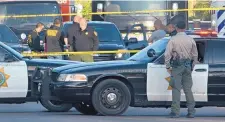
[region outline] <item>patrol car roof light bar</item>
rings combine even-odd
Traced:
[[[200,35],[202,37],[217,37],[217,33],[218,34],[216,31],[204,30],[197,30],[194,32],[196,35]]]

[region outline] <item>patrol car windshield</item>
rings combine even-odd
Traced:
[[[121,40],[121,36],[119,32],[115,26],[116,25],[110,24],[88,24],[89,27],[91,27],[97,32],[99,41],[102,42],[110,42],[119,41]]]
[[[5,25],[0,24],[0,40],[1,42],[10,43],[19,43],[19,38],[15,35],[13,31],[9,30],[11,29],[9,28]]]
[[[151,45],[148,46],[139,52],[134,55],[127,60],[136,61],[142,61],[151,62],[153,58],[148,57],[147,53],[149,49],[154,49],[156,53],[157,56],[159,56],[163,53],[164,53],[165,50],[169,39],[168,38],[164,38],[155,42]]]
[[[30,2],[25,3],[21,3],[17,2],[19,3],[0,3],[0,15],[4,16],[15,15],[32,15],[49,14],[59,14],[59,9],[56,3],[28,3]],[[19,27],[23,28],[27,26],[27,25],[34,26],[39,22],[46,23],[54,22],[52,21],[57,17],[45,17],[42,16],[38,17],[31,17],[13,18],[0,18],[0,23],[3,23],[9,25],[7,26]]]

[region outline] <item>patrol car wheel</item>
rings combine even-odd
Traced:
[[[94,107],[100,114],[104,115],[108,115],[112,116],[119,115],[123,114],[128,108],[130,104],[131,100],[131,95],[128,87],[122,82],[118,80],[114,79],[108,79],[99,83],[94,89],[92,93],[92,103]]]
[[[73,107],[72,104],[68,104],[57,101],[50,100],[46,99],[43,99],[41,96],[40,98],[40,102],[44,108],[45,107],[48,111],[53,112],[67,112]],[[44,87],[40,86],[41,92],[42,95],[42,91],[43,89],[42,88]]]
[[[94,105],[89,105],[82,102],[83,103],[76,103],[74,106],[78,112],[79,112],[86,115],[97,115],[98,113],[93,106]]]
[[[60,102],[47,100],[43,99],[41,99],[40,102],[42,105],[44,107],[51,112],[67,112],[72,108],[72,104],[65,104]]]

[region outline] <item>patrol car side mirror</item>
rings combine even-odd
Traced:
[[[154,57],[156,54],[154,49],[149,49],[147,53],[148,57]]]

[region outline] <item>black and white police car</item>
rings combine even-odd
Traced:
[[[150,45],[128,59],[119,61],[108,61],[70,65],[54,68],[51,72],[51,76],[50,91],[52,92],[52,96],[56,96],[62,101],[74,104],[77,110],[84,114],[95,114],[99,113],[103,115],[120,115],[124,113],[129,106],[134,107],[163,107],[167,108],[170,107],[172,99],[172,92],[169,86],[170,76],[168,73],[164,64],[164,52],[170,37],[166,37]],[[196,64],[192,72],[193,84],[193,88],[192,88],[196,102],[196,107],[212,106],[225,107],[225,81],[224,83],[225,75],[225,38],[207,37],[195,38],[199,55],[199,64]],[[181,91],[181,107],[185,107],[185,96],[183,91]]]
[[[17,104],[21,103],[30,102],[30,101],[35,102],[40,101],[40,102],[44,107],[50,111],[57,112],[67,111],[71,109],[72,108],[72,104],[66,104],[53,101],[49,101],[45,99],[42,98],[42,82],[37,80],[32,80],[32,75],[37,67],[43,68],[45,67],[52,68],[65,65],[72,64],[80,63],[80,62],[61,60],[39,59],[33,59],[29,57],[25,57],[7,45],[2,42],[0,42],[0,103],[8,103],[12,104],[17,103]]]

